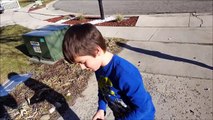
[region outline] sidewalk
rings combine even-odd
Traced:
[[[105,37],[117,37],[127,39],[129,40],[126,45],[122,45],[123,49],[119,54],[122,57],[128,60],[138,67],[142,75],[143,75],[144,83],[147,89],[151,93],[156,109],[156,119],[213,119],[213,94],[212,96],[213,88],[213,45],[212,36],[213,32],[212,27],[212,14],[208,13],[201,13],[196,15],[188,13],[184,13],[182,14],[168,14],[146,15],[140,15],[139,19],[135,27],[97,27]],[[49,23],[43,20],[53,17],[54,15],[71,14],[58,10],[54,10],[51,3],[45,8],[29,13],[26,12],[30,6],[22,9],[17,12],[7,11],[1,15],[1,25],[18,24],[29,28],[34,29],[53,23]],[[70,108],[78,115],[80,119],[90,119],[96,111],[97,105],[97,86],[94,75],[89,80],[88,88],[82,93],[84,97],[78,98],[75,104]],[[107,120],[113,119],[112,113],[107,111]]]

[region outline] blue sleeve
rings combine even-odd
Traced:
[[[98,110],[104,110],[106,112],[106,101],[104,99],[102,95],[100,92],[99,88],[98,88]],[[96,78],[98,80],[98,77],[97,77],[98,75],[97,75],[98,73],[95,73]],[[97,81],[98,82],[98,81]],[[99,86],[98,86],[99,87]]]
[[[106,102],[103,98],[103,97],[98,90],[98,110],[101,110],[99,109],[106,111]]]
[[[122,75],[121,76],[119,80],[119,85],[122,92],[125,93],[128,100],[133,107],[132,111],[123,118],[121,119],[124,120],[153,120],[154,118],[154,113],[155,111],[154,106],[151,100],[151,96],[149,94],[145,89],[142,80],[142,78],[139,72],[137,71],[135,71],[131,73],[126,73]]]

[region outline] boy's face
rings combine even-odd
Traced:
[[[75,58],[75,63],[79,64],[83,70],[84,69],[91,71],[95,71],[98,70],[101,66],[101,61],[99,57],[99,56],[94,57],[92,56],[87,55],[85,56],[79,56]]]

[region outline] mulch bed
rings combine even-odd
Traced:
[[[121,21],[119,21],[119,22],[115,20],[113,21],[105,22],[97,24],[95,25],[98,26],[121,26],[125,27],[130,26],[128,27],[135,26],[138,19],[138,16],[132,16],[130,17],[126,17]],[[89,22],[93,20],[100,19],[99,17],[85,17],[85,18],[81,20],[77,19],[68,20],[68,21],[62,23],[65,24],[71,24],[69,25],[78,24],[85,23]],[[64,16],[58,16],[60,17],[50,18],[52,19],[47,19],[46,21],[55,23],[56,22],[64,18]]]
[[[64,16],[58,16],[60,17],[55,17],[50,19],[44,20],[46,21],[54,23],[64,18]]]
[[[119,22],[115,21],[111,21],[98,24],[96,25],[99,26],[124,26],[128,27],[126,26],[132,27],[130,26],[135,26],[138,19],[138,16],[132,16],[134,17],[130,17]]]
[[[92,21],[92,20],[101,19],[97,17],[85,17],[85,18],[81,20],[77,19],[69,20],[63,23],[64,24],[72,24],[70,25],[77,24],[86,23]]]

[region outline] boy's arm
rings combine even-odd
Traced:
[[[104,110],[106,113],[106,101],[104,99],[103,95],[102,95],[100,90],[98,85],[98,110]],[[95,73],[96,77],[97,80],[98,80],[98,73]],[[97,82],[98,82],[98,81],[97,81]]]
[[[120,77],[119,84],[120,88],[123,93],[125,93],[128,98],[128,99],[131,103],[133,107],[134,106],[131,112],[127,115],[122,118],[122,120],[127,120],[144,119],[154,119],[152,118],[147,118],[147,116],[153,117],[155,110],[153,104],[152,104],[150,95],[147,92],[144,87],[140,73],[137,74],[137,73],[133,75],[129,73],[128,73]]]
[[[103,97],[101,93],[100,94],[100,90],[98,90],[98,110],[102,110],[106,111],[106,102]]]

